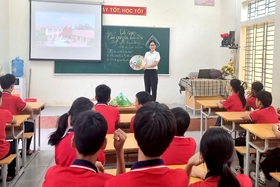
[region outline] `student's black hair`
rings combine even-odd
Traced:
[[[144,91],[141,91],[139,92],[135,95],[138,100],[138,103],[142,105],[143,105],[148,102],[154,101],[153,97],[148,92]]]
[[[61,116],[59,118],[57,124],[57,130],[50,134],[50,136],[48,142],[48,144],[54,146],[58,144],[65,133],[66,130],[68,126],[68,117],[71,116],[71,120],[70,124],[73,125],[73,122],[78,114],[84,111],[91,110],[94,106],[94,104],[88,98],[82,97],[78,97],[73,103],[69,111]]]
[[[0,98],[2,98],[2,92],[0,90]]]
[[[109,88],[107,85],[103,84],[100,85],[95,88],[95,90],[96,98],[98,102],[100,102],[107,103],[109,98],[110,98],[111,92],[110,86]]]
[[[183,136],[184,134],[187,130],[189,126],[190,122],[190,117],[187,111],[180,107],[178,107],[171,109],[171,110],[175,117],[177,126],[176,136]]]
[[[156,157],[161,156],[170,144],[175,135],[176,129],[176,125],[175,118],[172,112],[166,105],[155,102],[148,102],[141,107],[136,113],[134,123],[134,134],[137,141],[139,147],[142,151],[145,156],[152,157]]]
[[[256,91],[257,94],[258,92],[263,90],[263,84],[260,82],[257,81],[252,83],[252,88],[251,89]]]
[[[1,75],[0,80],[1,88],[4,89],[8,89],[11,85],[15,84],[16,79],[14,75],[10,74],[7,74],[2,76]]]
[[[234,147],[232,137],[225,130],[218,128],[213,128],[206,131],[201,140],[200,147],[200,153],[204,160],[209,171],[206,176],[206,178],[213,176],[220,176],[220,181],[219,179],[218,187],[240,187],[239,182],[231,170],[230,167],[233,157]]]
[[[262,103],[263,107],[269,107],[272,103],[272,96],[270,92],[264,91],[260,91],[262,92],[258,92],[256,95],[256,99],[260,101]]]
[[[156,46],[157,44],[155,40],[150,40],[149,42],[149,46],[151,43],[154,43]]]
[[[90,110],[91,111],[87,111],[80,113],[74,121],[74,141],[77,149],[79,153],[86,156],[89,155],[96,153],[102,146],[105,139],[108,128],[107,123],[105,119],[100,113]]]
[[[243,86],[247,86],[246,85],[245,81],[242,85],[241,82],[239,79],[232,79],[230,82],[230,84],[232,87],[234,91],[234,92],[239,94],[239,97],[242,103],[243,107],[247,106],[246,105],[246,100],[244,94],[245,93],[244,88]]]

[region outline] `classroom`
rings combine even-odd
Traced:
[[[275,108],[280,107],[280,90],[278,72],[280,68],[280,53],[276,52],[280,50],[280,4],[274,0],[192,0],[162,1],[158,0],[150,1],[146,0],[138,1],[121,0],[117,1],[113,0],[102,1],[98,0],[74,0],[73,2],[97,3],[107,6],[139,7],[146,8],[146,15],[118,14],[102,13],[102,20],[103,31],[116,28],[135,27],[142,32],[141,28],[148,28],[163,33],[164,28],[169,31],[169,36],[160,38],[168,51],[166,62],[163,73],[159,73],[158,78],[157,99],[158,103],[164,103],[171,107],[178,106],[186,108],[186,96],[184,92],[180,93],[179,81],[183,78],[188,77],[190,72],[197,72],[201,69],[215,69],[219,70],[234,57],[235,74],[237,78],[248,83],[249,88],[254,81],[261,81],[266,91],[270,91],[273,97],[272,104]],[[95,70],[99,73],[89,73],[81,71],[78,62],[73,67],[70,62],[64,66],[71,66],[76,73],[64,73],[59,70],[59,64],[54,60],[30,59],[30,3],[34,0],[5,0],[0,2],[0,74],[4,75],[12,72],[11,61],[17,57],[24,60],[24,74],[27,84],[26,91],[28,97],[44,102],[44,110],[42,110],[42,116],[55,114],[55,116],[59,116],[68,111],[73,101],[79,97],[94,98],[96,85],[105,84],[111,88],[111,98],[123,93],[131,102],[135,102],[135,93],[145,90],[143,70],[131,73],[122,73],[118,66],[109,73],[104,70]],[[41,129],[41,140],[36,137],[36,141],[42,142],[35,146],[41,146],[41,151],[35,156],[34,161],[38,157],[43,160],[44,148],[48,149],[47,155],[51,157],[50,151],[54,148],[48,148],[47,141],[50,131],[54,130],[55,124],[52,125],[53,129]],[[235,47],[222,46],[221,34],[235,31]],[[248,40],[251,36],[262,47],[257,56],[250,56],[248,51],[255,48],[248,48]],[[14,186],[39,186],[43,183],[42,178],[35,183],[26,183],[22,185],[15,182]],[[262,3],[273,7],[271,9],[267,8],[264,12],[257,12],[254,6],[263,6]],[[200,141],[200,129],[189,135]],[[191,117],[202,121],[200,114],[196,113],[194,118],[191,110],[187,110]],[[207,2],[212,5],[194,4],[197,2]],[[251,76],[252,70],[257,73]],[[112,59],[119,56],[111,55]],[[256,11],[250,15],[249,11]],[[28,165],[32,166],[33,160]],[[148,47],[143,51],[149,51]],[[157,66],[161,67],[161,61]],[[65,2],[67,0],[56,0]],[[60,107],[62,110],[55,109]],[[274,30],[268,33],[270,29]]]

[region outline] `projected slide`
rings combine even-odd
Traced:
[[[101,9],[101,5],[91,4],[67,3],[31,0],[30,31],[30,59],[57,60],[101,60]]]

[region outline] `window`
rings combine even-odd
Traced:
[[[271,92],[272,86],[272,76],[273,64],[274,42],[274,23],[265,23],[263,24],[254,25],[246,28],[246,36],[245,59],[245,72],[244,81],[251,85],[251,83],[255,81],[259,81],[263,83],[266,90]]]
[[[254,19],[256,18],[263,17],[269,15],[275,14],[275,12],[276,0],[257,0],[248,4],[248,14],[247,16],[248,20]]]

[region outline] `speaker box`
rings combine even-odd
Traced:
[[[222,46],[228,46],[232,43],[231,42],[230,38],[223,38],[222,42]]]

